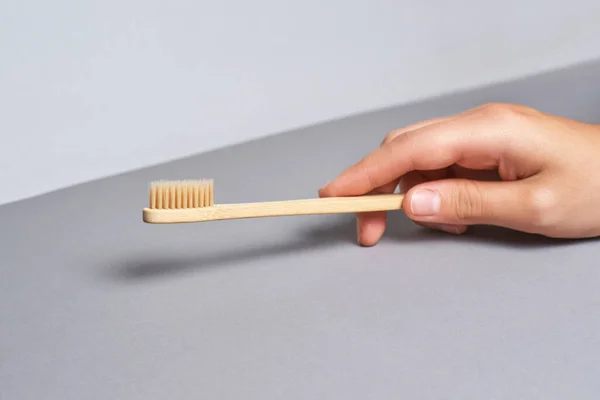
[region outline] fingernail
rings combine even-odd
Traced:
[[[416,191],[412,196],[410,205],[411,211],[414,215],[421,216],[429,216],[434,215],[440,210],[441,202],[439,195],[435,192],[430,190],[422,189]]]

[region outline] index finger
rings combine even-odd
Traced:
[[[346,170],[324,187],[322,191],[328,196],[355,196],[365,194],[412,171],[419,170],[433,170],[445,168],[454,164],[476,159],[477,163],[497,166],[507,144],[504,133],[507,129],[502,129],[497,121],[485,120],[472,115],[467,115],[459,118],[447,120],[443,122],[429,125],[404,133],[371,153],[359,162]]]

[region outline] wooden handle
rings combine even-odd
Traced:
[[[397,210],[402,209],[403,194],[389,194],[387,195],[369,195],[354,197],[339,197],[266,202],[216,205],[208,207],[180,209],[154,209],[144,208],[143,213],[143,221],[147,223],[160,224],[185,223],[232,219],[301,215],[350,213]]]

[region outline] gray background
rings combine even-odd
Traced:
[[[390,216],[391,227],[378,247],[362,248],[355,244],[354,220],[352,215],[292,217],[167,226],[144,225],[141,221],[141,209],[147,204],[147,185],[149,180],[208,177],[216,179],[216,202],[251,201],[312,197],[325,182],[378,145],[386,131],[423,119],[457,112],[488,101],[512,101],[588,122],[600,122],[600,63],[594,63],[548,75],[311,127],[74,187],[0,207],[0,396],[1,400],[45,398],[62,399],[262,399],[266,398],[413,399],[591,399],[600,397],[600,291],[599,244],[596,240],[559,241],[481,226],[462,238],[418,229],[399,212]]]
[[[5,184],[0,193],[0,204],[98,178],[320,122],[402,104],[454,91],[566,66],[600,57],[600,1],[596,0],[462,0],[454,3],[446,0],[301,0],[291,1],[269,0],[0,0],[0,181]]]

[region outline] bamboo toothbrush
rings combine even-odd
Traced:
[[[219,220],[266,217],[323,214],[355,213],[362,212],[398,210],[402,208],[403,194],[389,194],[383,195],[377,194],[352,197],[339,197],[248,203],[214,205],[214,181],[210,179],[189,181],[158,181],[150,183],[149,196],[149,207],[143,209],[143,221],[147,223],[161,224],[187,223]]]

